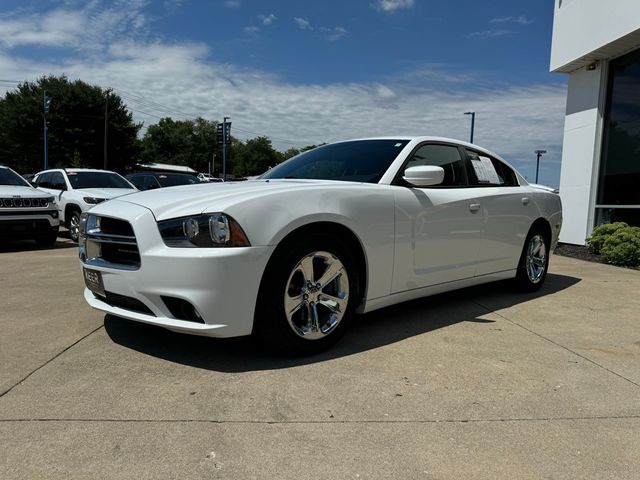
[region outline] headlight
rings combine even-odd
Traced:
[[[245,233],[236,221],[231,217],[222,213],[207,214],[180,218],[157,222],[159,230],[165,244],[170,247],[244,247],[250,245]]]
[[[102,202],[106,200],[105,198],[93,197],[84,197],[83,200],[88,204],[97,204]]]

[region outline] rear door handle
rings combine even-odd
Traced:
[[[473,203],[469,205],[469,210],[474,213],[480,210],[481,206],[479,203]]]
[[[530,199],[527,197],[523,197],[521,200],[522,204],[524,205],[528,205],[530,203]]]

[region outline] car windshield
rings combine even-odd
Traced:
[[[27,182],[15,172],[7,168],[0,168],[0,185],[21,186],[29,186],[28,182]]]
[[[259,179],[275,179],[286,178],[334,180],[373,183],[377,183],[381,178],[402,149],[406,146],[410,140],[377,139],[375,140],[360,140],[343,142],[319,147],[300,154],[279,165],[262,175]]]
[[[200,183],[198,179],[194,176],[188,175],[166,174],[161,174],[156,177],[162,187],[176,186],[181,185],[196,184]]]
[[[72,188],[76,189],[93,188],[121,188],[132,189],[133,187],[123,178],[116,173],[106,172],[67,172],[68,177],[71,184]]]

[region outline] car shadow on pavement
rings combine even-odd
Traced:
[[[165,360],[208,370],[224,372],[237,372],[280,369],[322,362],[374,349],[459,323],[468,322],[492,324],[493,320],[485,318],[491,312],[553,294],[575,285],[581,279],[563,275],[549,274],[546,283],[539,292],[526,294],[516,292],[510,282],[497,282],[415,300],[358,316],[345,336],[337,345],[322,354],[306,357],[293,357],[265,351],[248,337],[229,339],[218,339],[175,333],[162,328],[131,321],[109,315],[105,316],[105,329],[110,338],[119,345]],[[483,299],[479,303],[473,299]],[[482,305],[491,305],[490,309]]]
[[[58,237],[58,238],[55,244],[51,246],[41,246],[37,244],[33,240],[11,241],[0,241],[0,254],[5,253],[10,253],[28,251],[54,250],[61,249],[66,249],[74,247],[78,245],[62,235]]]

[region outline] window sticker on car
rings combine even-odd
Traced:
[[[402,143],[396,143],[394,146],[394,147],[398,147],[402,146]]]
[[[472,164],[479,183],[500,184],[500,180],[493,164],[490,158],[481,156],[475,156],[471,158]]]

